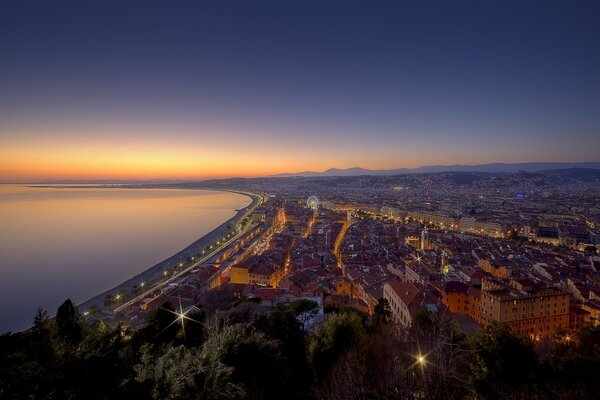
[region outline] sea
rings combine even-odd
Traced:
[[[233,217],[236,211],[250,205],[251,199],[247,196],[235,193],[205,190],[107,188],[84,186],[79,187],[0,184],[0,333],[20,331],[30,326],[39,306],[54,315],[58,306],[68,297],[77,305],[121,283],[178,252]]]

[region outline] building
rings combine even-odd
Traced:
[[[251,284],[275,287],[279,284],[283,276],[283,268],[278,268],[272,264],[260,263],[254,263],[249,266],[245,265],[235,265],[230,268],[230,282],[238,284]]]
[[[428,224],[438,225],[443,228],[447,228],[454,229],[458,226],[458,219],[454,217],[450,217],[442,214],[438,212],[416,211],[408,211],[404,214],[406,218]]]
[[[422,230],[421,234],[420,247],[421,250],[431,250],[432,248],[432,243],[429,237],[429,233],[426,227]]]
[[[429,282],[431,273],[428,268],[423,265],[419,263],[413,263],[405,266],[405,274],[404,278],[406,282],[412,283],[416,283],[424,285]]]
[[[589,313],[589,322],[592,326],[596,326],[596,327],[600,326],[600,301],[596,300],[589,300],[580,306],[583,310]]]
[[[462,217],[459,222],[460,230],[466,232],[476,233],[490,236],[495,237],[504,237],[504,233],[505,229],[503,225],[499,223],[495,222],[487,221],[479,221],[473,218],[469,217]]]
[[[407,236],[405,239],[405,244],[406,244],[416,249],[418,249],[420,244],[420,238],[417,236]]]
[[[447,306],[449,311],[453,313],[463,314],[468,316],[479,323],[480,317],[480,298],[481,294],[480,290],[460,281],[451,281],[445,283],[442,294],[443,294],[442,303]]]
[[[412,323],[411,306],[422,291],[417,286],[411,283],[403,282],[388,282],[384,284],[383,291],[383,296],[389,303],[395,322],[408,328]]]
[[[230,267],[229,271],[230,275],[230,283],[239,284],[249,284],[249,275],[247,266],[239,265],[235,265]]]
[[[507,279],[511,277],[512,271],[510,267],[511,266],[501,265],[498,262],[486,259],[480,258],[477,262],[479,267],[484,271],[499,279]]]
[[[512,281],[510,286],[502,283],[483,279],[482,283],[481,298],[481,323],[486,324],[496,321],[506,323],[514,333],[538,339],[553,335],[557,327],[567,329],[569,325],[569,315],[570,293],[553,287],[537,288],[528,284],[523,284],[518,281]]]
[[[573,305],[570,307],[569,318],[569,329],[572,331],[578,331],[582,327],[590,324],[590,312],[584,310],[581,306],[577,305]]]
[[[450,312],[455,313],[459,313],[466,314],[469,302],[468,295],[469,290],[469,286],[465,283],[458,281],[445,282],[443,293],[443,304],[447,306]]]
[[[393,207],[386,206],[382,206],[380,210],[381,215],[385,216],[392,219],[396,219],[397,220],[402,219],[405,214],[406,213],[401,210]]]

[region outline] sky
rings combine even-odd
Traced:
[[[600,161],[600,2],[362,2],[322,1],[76,2],[0,2],[0,182],[64,179],[189,179],[240,176],[261,176],[279,173],[354,167],[385,169],[437,164],[549,161],[561,162]]]

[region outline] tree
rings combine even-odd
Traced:
[[[358,344],[364,335],[364,329],[360,317],[354,314],[346,313],[332,315],[322,327],[317,330],[309,345],[309,359],[314,371],[317,382],[322,382],[326,378],[328,373],[336,361],[344,354],[354,346]]]
[[[194,377],[202,372],[201,358],[197,350],[187,350],[184,346],[172,347],[165,354],[155,359],[152,353],[152,348],[148,345],[144,345],[141,349],[140,363],[135,366],[136,378],[139,382],[149,382],[152,386],[152,399],[162,399],[189,398],[193,391]]]
[[[290,376],[287,359],[282,355],[281,342],[267,338],[263,333],[251,332],[234,341],[228,341],[224,343],[222,361],[233,368],[233,380],[242,383],[246,389],[246,396],[250,399],[278,399],[287,397],[289,387],[287,386]]]
[[[185,315],[182,325],[177,337],[179,343],[183,343],[188,347],[197,347],[201,346],[205,339],[204,325],[205,313],[202,309],[198,311],[192,312]]]
[[[384,298],[380,298],[378,302],[374,308],[374,313],[372,317],[372,326],[375,328],[385,325],[389,325],[392,321],[392,312],[388,301]]]
[[[318,398],[325,400],[350,400],[373,399],[412,398],[412,393],[404,390],[407,386],[403,383],[407,375],[403,372],[406,356],[406,350],[393,330],[385,326],[381,329],[375,330],[365,336],[360,345],[354,346],[342,356],[338,360],[330,369],[327,377],[317,389]]]
[[[235,342],[244,335],[242,326],[238,324],[231,325],[224,321],[214,318],[206,324],[206,340],[202,347],[202,359],[205,366],[204,373],[196,378],[196,383],[202,399],[226,399],[237,398],[244,393],[243,386],[232,381],[233,368],[225,365],[222,359],[224,352],[224,347],[226,343]]]
[[[170,302],[165,302],[148,320],[146,326],[138,332],[144,340],[150,343],[164,343],[173,341],[180,329],[178,318],[179,318]]]
[[[83,333],[78,314],[71,300],[67,299],[57,310],[56,319],[57,332],[59,337],[65,342],[74,343],[81,341]]]
[[[289,305],[290,309],[298,316],[304,313],[313,311],[317,309],[318,305],[316,301],[305,299],[296,300]]]
[[[538,365],[537,356],[531,343],[511,333],[509,329],[505,324],[493,323],[481,331],[475,342],[476,360],[475,377],[474,381],[476,390],[482,394],[492,397],[506,397],[520,391],[525,387],[530,387],[535,380],[535,372]]]
[[[106,307],[110,307],[114,302],[114,296],[110,293],[104,296],[104,304]]]
[[[270,339],[276,340],[280,342],[282,355],[286,358],[288,367],[290,371],[289,380],[286,389],[288,397],[301,397],[307,394],[311,382],[306,353],[306,344],[303,327],[302,323],[298,320],[298,316],[293,309],[294,302],[289,306],[276,307],[267,314],[258,315],[253,322],[253,328],[258,331],[264,334]],[[310,309],[306,303],[301,303],[307,306],[296,308],[303,310]]]
[[[54,353],[51,338],[51,334],[49,318],[47,311],[40,308],[38,308],[35,316],[31,330],[34,352],[38,355],[40,363],[43,365],[49,365]]]

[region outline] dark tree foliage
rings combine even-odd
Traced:
[[[311,334],[303,329],[303,316],[312,316],[317,310],[312,302],[302,301],[266,309],[245,301],[235,307],[233,298],[224,308],[229,311],[206,318],[203,311],[187,314],[183,324],[171,304],[165,304],[149,319],[145,327],[135,332],[117,323],[109,326],[101,322],[83,326],[71,302],[66,300],[52,320],[43,309],[36,313],[32,327],[28,331],[0,336],[0,399],[69,399],[73,400],[116,399],[204,399],[311,399],[334,400],[390,399],[470,399],[474,400],[517,399],[596,399],[600,388],[600,330],[586,326],[578,334],[558,332],[552,340],[541,344],[513,335],[505,325],[492,324],[474,336],[465,335],[451,318],[424,310],[414,313],[412,328],[404,330],[393,324],[386,301],[380,301],[370,318],[355,312],[331,312],[324,324]],[[237,312],[252,306],[252,312]]]
[[[543,356],[536,380],[546,389],[545,393],[550,396],[557,394],[566,395],[570,398],[594,399],[600,391],[600,329],[587,327],[580,330],[578,337],[578,341],[564,340],[555,343],[548,354]]]
[[[180,325],[178,321],[178,317],[173,307],[170,302],[165,302],[149,319],[145,327],[138,332],[141,339],[147,342],[157,344],[170,342],[174,340],[177,334],[180,329]]]
[[[372,324],[374,328],[378,328],[384,325],[388,325],[392,323],[392,312],[388,301],[383,298],[379,298],[378,302],[374,308],[374,313],[372,317]]]
[[[301,299],[293,302],[288,305],[279,307],[284,309],[288,307],[294,312],[296,316],[298,316],[304,313],[310,312],[314,310],[318,307],[318,303],[312,300],[305,299]]]
[[[233,367],[233,380],[242,383],[246,391],[246,399],[274,399],[286,398],[289,389],[288,384],[290,380],[290,370],[287,361],[282,352],[282,347],[279,341],[269,339],[264,335],[253,333],[233,341],[225,342],[222,360],[227,365]]]
[[[56,319],[57,333],[60,339],[66,342],[73,343],[78,343],[82,338],[82,328],[80,322],[78,313],[70,299],[68,299],[57,309]]]
[[[509,393],[517,392],[532,383],[538,364],[533,345],[527,341],[510,333],[508,327],[504,324],[498,324],[494,323],[484,329],[476,340],[475,347],[477,358],[477,364],[475,381],[476,389],[483,394],[492,398],[497,397],[505,397]]]
[[[186,314],[183,327],[179,331],[176,342],[183,344],[188,347],[197,347],[201,346],[205,339],[204,323],[206,316],[204,310],[193,312]]]
[[[282,355],[286,358],[288,367],[290,371],[290,378],[287,387],[289,398],[302,398],[306,396],[310,385],[310,371],[308,367],[306,352],[306,343],[302,325],[297,319],[299,311],[304,312],[312,310],[307,303],[297,304],[294,302],[291,306],[281,307],[277,307],[267,314],[262,314],[256,317],[253,323],[254,329],[264,334],[269,338],[279,341]]]
[[[257,304],[260,303],[261,299],[258,297],[250,297],[242,296],[240,297],[233,302],[234,306],[237,306],[244,303],[253,303]]]
[[[33,353],[38,355],[38,359],[41,366],[48,367],[51,365],[51,361],[54,355],[54,350],[51,338],[51,326],[48,314],[45,310],[38,308],[34,320],[33,326],[31,329],[32,349]]]
[[[315,380],[319,383],[324,381],[328,375],[336,361],[360,341],[364,333],[364,328],[361,320],[357,315],[351,314],[335,314],[330,317],[322,328],[318,329],[311,341],[309,347],[309,355],[311,364],[315,374]]]

